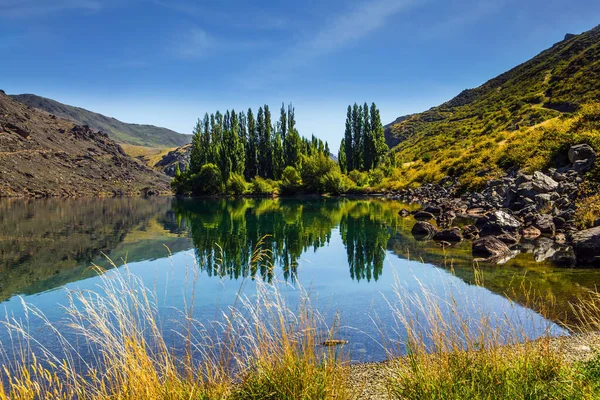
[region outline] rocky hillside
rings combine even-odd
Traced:
[[[404,179],[410,182],[436,181],[447,175],[466,177],[466,184],[477,183],[476,176],[483,182],[504,170],[512,167],[538,169],[551,167],[556,161],[552,153],[556,153],[556,148],[544,149],[538,141],[549,133],[564,132],[571,128],[566,121],[584,111],[584,107],[600,102],[600,26],[579,35],[567,35],[564,40],[530,60],[474,89],[465,90],[452,100],[419,114],[401,117],[386,127],[386,139],[389,146],[394,148],[399,160],[407,169]],[[563,143],[559,141],[557,145],[562,147],[562,152],[574,143]],[[527,145],[533,139],[533,145]]]
[[[176,147],[191,143],[191,135],[186,135],[175,132],[171,130],[150,125],[128,124],[112,118],[77,107],[66,105],[53,100],[30,94],[23,94],[21,95],[11,95],[12,98],[33,108],[39,109],[51,114],[62,118],[71,120],[82,125],[88,125],[91,129],[105,132],[114,140],[119,143],[139,146],[152,147]]]
[[[121,147],[105,134],[29,107],[12,99],[0,91],[0,197],[84,196],[91,195],[111,195],[169,191],[168,178],[151,170],[124,153]]]
[[[169,152],[165,155],[155,165],[154,163],[154,168],[162,171],[169,176],[174,177],[176,173],[177,166],[179,166],[181,172],[185,172],[189,164],[190,158],[191,148],[191,144],[189,144],[184,146],[177,148]]]

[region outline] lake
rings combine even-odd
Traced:
[[[173,310],[186,308],[193,293],[196,318],[201,321],[213,320],[235,300],[239,291],[251,297],[256,290],[255,279],[280,287],[292,306],[298,302],[298,285],[306,289],[326,321],[340,320],[339,338],[350,341],[346,347],[353,361],[378,361],[389,356],[380,340],[382,330],[394,340],[402,341],[403,332],[391,317],[390,306],[401,296],[421,296],[425,291],[446,302],[453,302],[463,316],[476,325],[482,316],[509,320],[531,339],[550,331],[555,336],[569,333],[560,323],[573,320],[568,304],[592,291],[600,280],[600,270],[559,268],[551,262],[552,250],[547,239],[523,243],[514,258],[502,265],[473,264],[470,241],[443,248],[434,242],[417,240],[409,233],[415,222],[412,217],[403,218],[397,213],[403,208],[415,207],[383,199],[273,199],[199,200],[158,197],[66,200],[1,200],[0,208],[0,298],[6,314],[20,320],[25,319],[23,301],[37,308],[52,322],[61,323],[70,290],[97,290],[100,280],[92,264],[108,269],[124,265],[156,293],[166,332],[171,332],[176,323]],[[41,344],[51,350],[56,344],[42,321],[30,317],[28,328]],[[545,319],[540,312],[549,304],[529,302],[525,292],[556,299]],[[269,250],[270,258],[261,261],[251,260],[256,247]],[[0,338],[6,349],[11,338],[2,330]],[[178,336],[171,333],[170,340],[176,343]]]

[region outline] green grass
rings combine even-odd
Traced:
[[[542,169],[554,164],[559,151],[565,151],[565,145],[588,141],[596,150],[600,150],[598,139],[598,103],[600,96],[600,26],[568,40],[561,42],[528,61],[474,89],[466,90],[450,101],[424,112],[410,116],[388,126],[386,133],[388,145],[394,146],[399,165],[405,165],[388,183],[392,188],[436,181],[447,175],[459,177],[463,186],[468,189],[476,188],[508,168]],[[590,129],[578,124],[587,117],[594,127]]]

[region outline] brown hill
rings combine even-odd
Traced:
[[[142,165],[124,153],[121,147],[102,132],[95,132],[86,126],[81,126],[34,109],[13,100],[0,91],[0,197],[88,196],[93,195],[108,195],[135,194],[168,191],[169,187],[167,178]]]

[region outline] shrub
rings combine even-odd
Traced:
[[[375,186],[380,185],[384,178],[384,172],[380,169],[373,169],[375,170],[371,170],[368,174],[368,179],[370,187],[371,186]]]
[[[272,184],[268,181],[262,178],[257,176],[252,181],[250,187],[250,192],[255,195],[273,195],[276,191]]]
[[[367,185],[368,181],[368,175],[364,172],[363,172],[356,170],[352,170],[348,175],[349,178],[359,187]]]
[[[321,180],[321,185],[325,193],[331,193],[329,194],[339,195],[347,192],[352,183],[348,178],[339,171],[331,171],[324,176]]]
[[[301,179],[300,175],[296,169],[291,166],[287,166],[283,172],[282,176],[281,191],[286,194],[293,194],[297,192],[301,187]]]
[[[181,174],[177,176],[171,181],[171,187],[174,193],[180,195],[185,195],[189,193],[191,191],[187,174]]]
[[[309,157],[304,157],[304,160],[301,175],[302,181],[306,189],[311,192],[322,193],[326,192],[323,178],[329,173],[335,171],[339,172],[339,166],[330,158],[321,153],[317,153]]]
[[[247,184],[243,176],[234,173],[230,177],[227,183],[227,192],[230,194],[237,195],[237,196],[241,195],[245,192],[247,188]]]
[[[189,179],[191,190],[194,195],[215,195],[223,192],[223,185],[221,172],[217,166],[213,164],[205,164],[197,174],[191,175]]]

